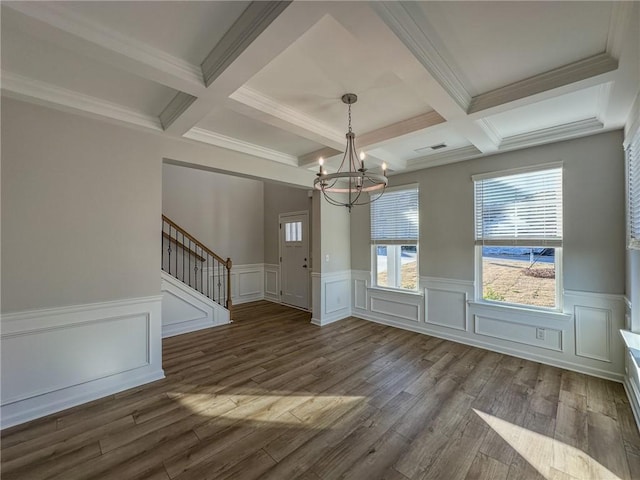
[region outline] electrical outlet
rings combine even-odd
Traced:
[[[544,340],[545,338],[545,329],[543,328],[536,328],[536,339],[540,340]]]

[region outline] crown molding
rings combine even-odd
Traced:
[[[267,27],[287,8],[291,1],[253,1],[249,5],[202,62],[201,67],[206,86],[210,86],[215,80]]]
[[[298,162],[297,157],[264,147],[243,141],[214,132],[200,128],[194,127],[183,135],[183,137],[235,151],[293,166],[298,166]]]
[[[468,110],[468,114],[479,112],[494,107],[537,94],[548,91],[583,80],[600,76],[618,69],[618,61],[607,53],[602,53],[564,66],[473,97]],[[598,83],[604,83],[612,78],[603,76]]]
[[[76,13],[62,6],[57,2],[10,2],[2,5],[8,8],[98,46],[110,52],[126,58],[134,63],[130,64],[118,63],[119,67],[126,69],[143,77],[194,95],[199,95],[205,88],[201,68],[181,59],[121,33],[111,30]]]
[[[3,92],[8,97],[65,109],[87,113],[101,117],[109,118],[117,121],[142,127],[157,131],[162,131],[160,120],[154,116],[94,97],[82,94],[43,82],[2,70],[1,75]]]
[[[339,145],[345,143],[345,136],[342,132],[335,130],[331,127],[299,111],[277,102],[277,101],[247,86],[242,86],[232,94],[229,98],[268,115],[281,119],[289,124],[294,125],[328,140],[335,144]]]
[[[611,2],[611,13],[606,45],[606,52],[615,59],[619,59],[624,45],[624,37],[631,18],[633,14],[634,2]]]
[[[447,93],[463,110],[467,110],[472,99],[470,95],[454,71],[440,54],[438,50],[422,27],[416,21],[416,14],[410,11],[411,3],[382,1],[372,3],[372,7],[378,15],[423,66],[436,80]]]
[[[505,137],[500,146],[500,150],[509,149],[523,148],[541,144],[555,142],[577,136],[593,134],[603,129],[604,125],[596,117],[583,120],[577,121],[561,125],[550,127],[521,134]]]
[[[160,121],[164,130],[165,130],[183,113],[187,110],[187,108],[198,98],[183,92],[178,92],[162,111],[159,116]]]
[[[488,118],[483,118],[477,121],[479,126],[495,145],[499,146],[503,139],[495,127]]]

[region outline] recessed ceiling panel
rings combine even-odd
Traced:
[[[507,85],[603,52],[606,48],[610,15],[615,2],[502,2],[463,1],[459,2],[420,2],[415,5],[419,14],[414,18],[434,44],[447,63],[454,69],[469,92],[473,96]]]
[[[273,126],[250,118],[228,109],[220,109],[212,112],[196,125],[200,128],[234,138],[242,141],[274,150],[291,155],[298,156],[323,148],[323,146],[315,142],[305,139]]]
[[[343,93],[356,93],[359,101],[352,107],[354,131],[362,133],[433,110],[417,97],[398,75],[382,64],[375,50],[367,45],[366,38],[354,36],[340,23],[330,15],[325,15],[322,19],[251,79],[246,86],[263,94],[281,104],[285,105],[337,129],[347,131],[347,106],[340,100]],[[375,36],[377,32],[373,29],[366,34]]]
[[[58,47],[50,43],[42,41],[3,24],[1,40],[2,44],[2,70],[27,77],[82,94],[94,97],[144,113],[155,116],[161,112],[176,93],[177,91],[93,60],[92,59]]]
[[[406,160],[438,153],[470,145],[470,142],[463,136],[457,133],[455,129],[451,126],[446,124],[442,124],[424,130],[405,135],[385,143],[383,147],[385,151],[402,160]],[[440,145],[445,144],[444,147],[433,149],[431,147]]]
[[[175,1],[82,1],[78,2],[59,2],[59,5],[109,29],[116,31],[194,64],[198,66],[249,4],[249,1]]]
[[[605,86],[596,86],[515,109],[488,117],[485,119],[502,138],[555,126],[562,125],[578,121],[597,117],[599,100]]]

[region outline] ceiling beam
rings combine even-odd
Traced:
[[[57,2],[5,2],[3,6],[3,21],[46,41],[105,63],[112,65],[141,77],[194,96],[199,96],[206,90],[200,67],[185,61],[121,33],[109,29],[74,12]]]
[[[494,107],[500,107],[511,109],[523,105],[515,103],[518,100],[527,99],[526,103],[533,103],[550,97],[557,88],[573,85],[570,91],[575,91],[595,85],[605,83],[615,78],[610,74],[618,69],[618,61],[605,52],[561,67],[496,89],[473,97],[468,110],[469,114],[482,112],[483,116],[496,113],[500,110]],[[566,88],[561,93],[569,93]]]
[[[201,66],[206,86],[210,86],[217,77],[272,23],[289,5],[292,1],[253,1],[249,5],[202,62]]]

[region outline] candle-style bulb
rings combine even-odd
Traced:
[[[324,160],[321,156],[318,161],[319,161],[319,172],[321,176],[323,173],[323,168]]]
[[[361,151],[360,154],[360,159],[362,162],[365,158],[365,154],[364,151]]]
[[[386,162],[383,162],[382,164],[382,168],[383,172],[385,172],[386,174],[387,166]]]

